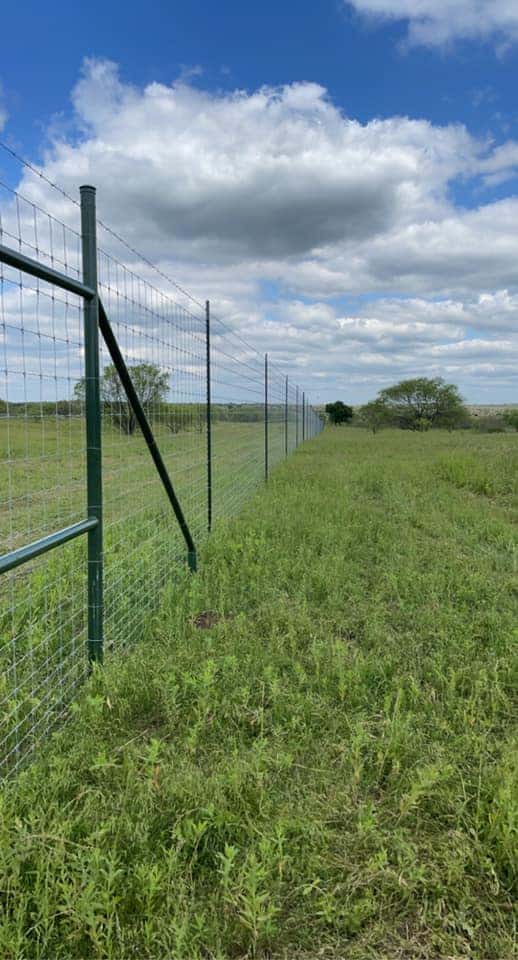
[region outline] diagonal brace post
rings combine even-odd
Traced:
[[[191,571],[195,572],[197,568],[197,554],[195,544],[175,491],[145,412],[137,393],[103,305],[99,300],[99,327],[114,365],[140,428],[179,525],[187,547],[188,564]]]

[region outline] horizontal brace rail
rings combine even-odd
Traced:
[[[9,266],[36,277],[58,287],[80,296],[87,300],[92,300],[96,294],[91,288],[81,282],[76,280],[1,244],[0,245],[0,261]]]
[[[188,562],[191,570],[196,571],[196,548],[183,512],[145,412],[134,386],[102,302],[99,299],[99,327],[129,402],[132,408],[176,517],[186,544],[188,552]]]
[[[47,552],[52,549],[78,537],[95,528],[98,522],[96,518],[91,518],[69,526],[0,557],[0,574],[7,572]]]

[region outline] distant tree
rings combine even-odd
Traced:
[[[416,378],[402,381],[381,391],[377,397],[386,407],[394,424],[402,428],[417,431],[427,430],[432,427],[444,427],[451,429],[468,421],[469,415],[463,404],[458,389],[455,385],[445,383],[442,378]]]
[[[136,418],[129,404],[123,387],[114,365],[109,365],[104,370],[100,385],[101,399],[104,410],[123,433],[132,435],[136,427]],[[167,394],[169,382],[169,376],[156,365],[149,363],[139,363],[129,367],[129,372],[137,393],[145,411],[150,415],[153,407],[163,402]],[[76,400],[85,401],[85,380],[83,378],[76,383],[74,390],[74,396]]]
[[[76,417],[81,415],[81,405],[79,401],[75,400],[70,400],[58,400],[52,406],[53,408],[51,412],[64,417]]]
[[[353,418],[354,412],[353,408],[340,401],[334,401],[336,402],[326,404],[325,410],[329,417],[330,422],[336,425],[349,422]]]
[[[363,423],[375,434],[382,427],[390,425],[391,419],[391,413],[386,403],[380,399],[376,399],[360,407],[358,412],[359,420]]]
[[[510,409],[505,411],[502,418],[505,424],[510,427],[518,431],[518,408],[514,409]]]

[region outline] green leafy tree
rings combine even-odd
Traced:
[[[134,432],[137,424],[135,416],[128,401],[123,387],[114,365],[110,365],[104,368],[100,385],[101,399],[104,411],[118,427],[121,432],[131,436]],[[129,372],[139,398],[148,416],[152,416],[153,408],[163,403],[167,394],[169,383],[169,374],[152,363],[140,363],[129,366]],[[74,390],[75,400],[85,401],[85,380],[83,378],[76,383]]]
[[[444,427],[451,429],[468,421],[469,415],[463,404],[458,389],[455,385],[445,383],[442,378],[414,378],[402,381],[381,391],[378,396],[378,400],[385,404],[392,422],[399,427],[416,431],[426,430],[432,427]]]
[[[380,399],[376,399],[360,407],[358,414],[361,422],[371,430],[374,435],[381,427],[390,426],[391,418],[391,413],[386,403]]]
[[[518,431],[518,408],[514,409],[510,409],[505,411],[502,418],[505,424],[510,427]]]
[[[341,401],[336,401],[326,405],[325,409],[331,423],[337,425],[350,422],[353,418],[354,412],[352,407],[347,405]]]

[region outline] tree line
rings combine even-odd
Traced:
[[[204,431],[206,424],[206,401],[185,403],[167,401],[169,390],[169,373],[155,364],[142,362],[129,366],[131,377],[145,412],[151,422],[158,423],[175,434],[186,429]],[[83,376],[74,384],[72,399],[41,400],[14,402],[0,399],[0,417],[40,419],[46,417],[80,417],[84,416],[85,392],[85,380]],[[136,419],[114,365],[110,364],[104,367],[100,380],[100,392],[103,415],[106,422],[119,432],[128,436],[133,435],[138,427]],[[230,402],[226,403],[211,403],[212,420],[236,423],[262,422],[264,418],[264,403]],[[284,416],[284,404],[271,404],[272,417],[280,421]]]

